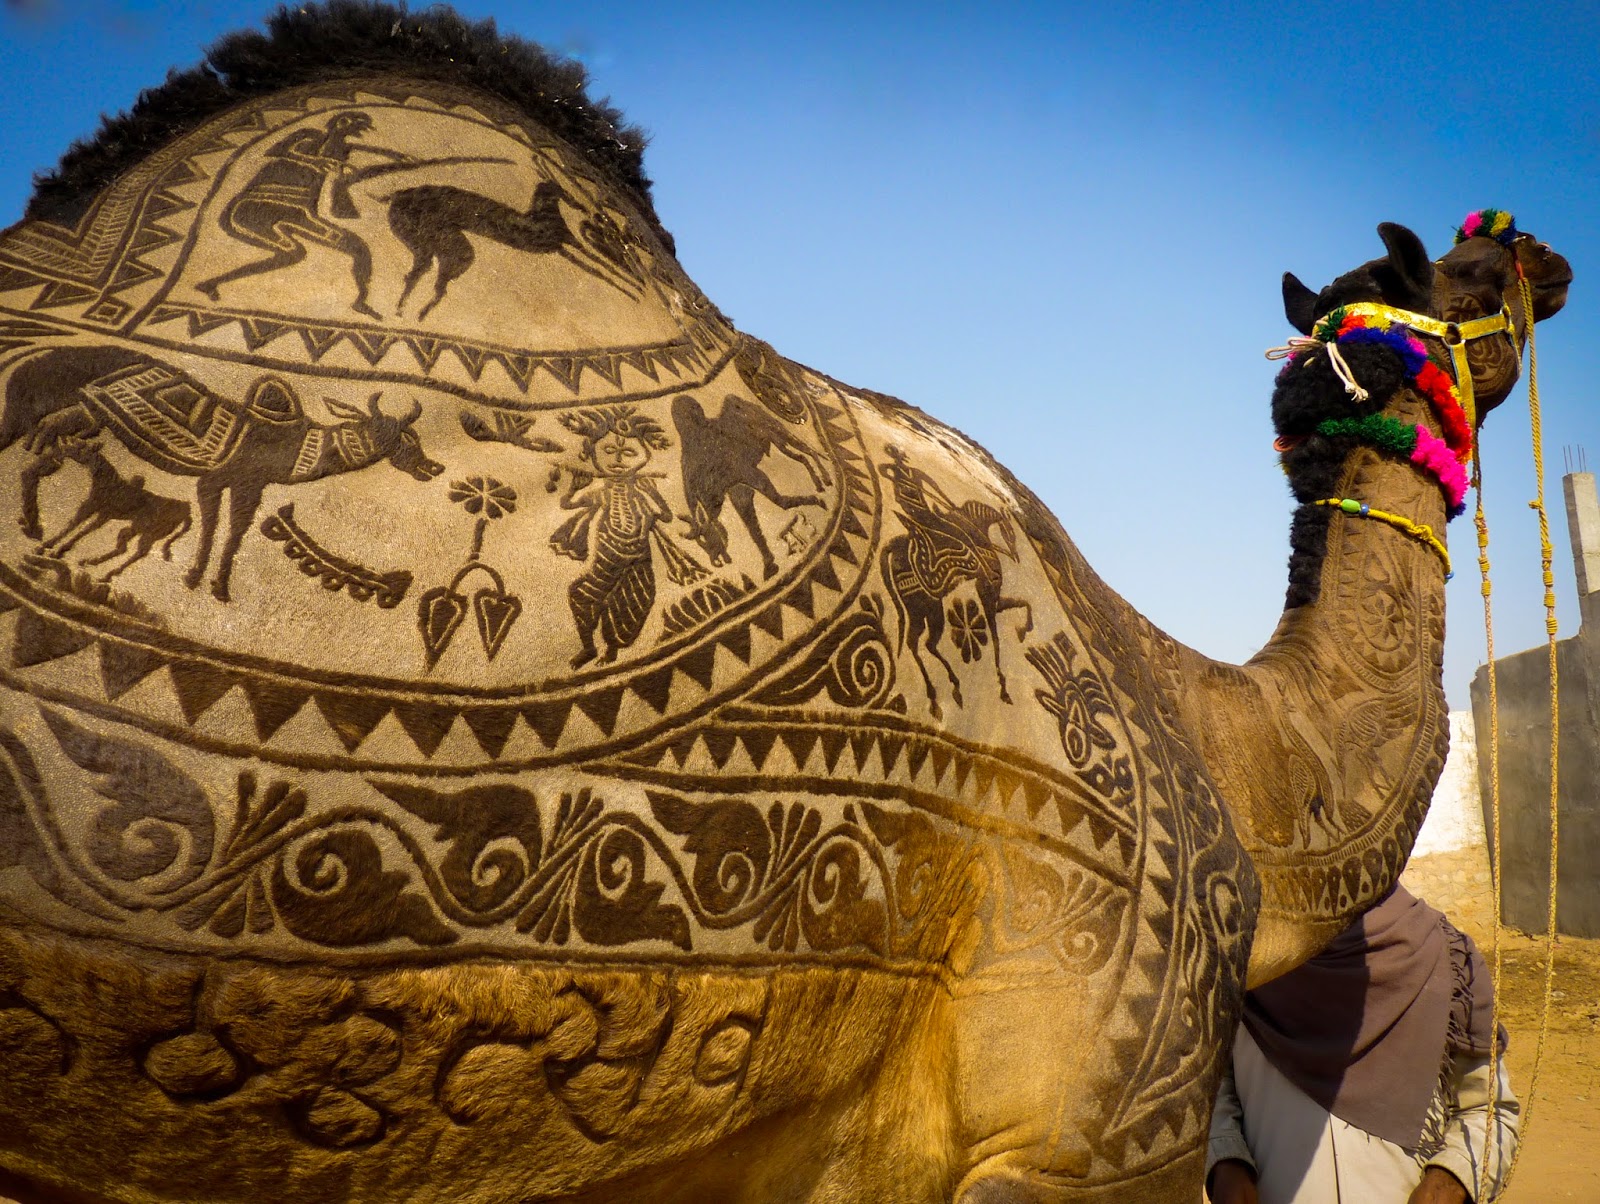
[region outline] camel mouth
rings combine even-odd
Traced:
[[[1532,293],[1535,321],[1544,320],[1557,312],[1566,304],[1569,287],[1574,277],[1569,260],[1545,246],[1540,246],[1530,262],[1525,263],[1526,277]],[[1518,262],[1524,262],[1521,255]]]
[[[1532,283],[1532,296],[1535,321],[1542,321],[1552,316],[1561,310],[1567,302],[1569,286],[1572,280],[1572,274],[1569,268],[1563,275],[1537,283]]]

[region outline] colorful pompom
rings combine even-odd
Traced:
[[[1503,210],[1488,208],[1470,213],[1456,231],[1454,241],[1458,244],[1474,236],[1490,237],[1509,247],[1518,236],[1519,232],[1516,227],[1513,215]]]
[[[1358,439],[1383,451],[1404,457],[1436,478],[1446,498],[1448,517],[1453,519],[1464,512],[1468,480],[1466,469],[1449,445],[1423,426],[1406,424],[1388,415],[1372,414],[1355,418],[1327,419],[1318,424],[1315,432],[1322,437],[1346,437]],[[1288,451],[1290,447],[1279,447],[1279,451]]]
[[[1422,426],[1410,427],[1384,415],[1324,420],[1315,433],[1327,437],[1353,437],[1409,459],[1436,476],[1446,496],[1451,519],[1463,512],[1467,481],[1465,462],[1470,459],[1474,432],[1452,377],[1430,358],[1427,349],[1399,312],[1363,312],[1361,306],[1343,306],[1333,309],[1314,325],[1310,339],[1291,340],[1291,346],[1274,351],[1286,353],[1287,361],[1278,374],[1279,380],[1315,346],[1311,340],[1326,344],[1363,344],[1383,346],[1397,355],[1415,387],[1438,416],[1443,438],[1435,437]],[[1512,215],[1499,210],[1481,210],[1467,216],[1460,238],[1481,234],[1508,241],[1517,236]],[[1348,385],[1348,367],[1335,366]],[[1281,453],[1292,449],[1292,445],[1277,447]]]

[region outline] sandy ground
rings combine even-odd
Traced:
[[[1545,940],[1509,931],[1502,931],[1503,978],[1500,993],[1503,1022],[1513,1037],[1509,1058],[1514,1090],[1524,1102],[1523,1148],[1504,1201],[1508,1204],[1539,1204],[1544,1201],[1600,1202],[1600,941],[1563,937],[1556,944],[1552,998],[1543,1054],[1530,1095],[1530,1079],[1543,1011],[1546,952]],[[1472,932],[1488,955],[1491,934],[1481,930]]]
[[[1524,1104],[1523,1147],[1504,1204],[1542,1204],[1548,1200],[1600,1204],[1600,940],[1561,937],[1556,944],[1548,1027],[1536,1082],[1529,1084],[1543,1015],[1547,942],[1543,938],[1501,929],[1502,977],[1500,992],[1502,1022],[1511,1034],[1509,1061],[1515,1092]],[[1412,891],[1446,912],[1460,928],[1472,935],[1492,965],[1493,909],[1485,855],[1480,850],[1415,859],[1403,878]]]

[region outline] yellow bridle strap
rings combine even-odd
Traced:
[[[1460,322],[1449,322],[1411,311],[1406,311],[1378,303],[1362,302],[1341,307],[1346,314],[1378,317],[1404,325],[1419,333],[1439,338],[1450,351],[1458,396],[1469,423],[1475,430],[1477,422],[1474,390],[1467,354],[1468,343],[1479,338],[1504,333],[1520,357],[1521,347],[1509,305],[1504,305],[1500,313]]]

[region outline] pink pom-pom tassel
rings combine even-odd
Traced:
[[[1469,484],[1465,468],[1448,446],[1425,428],[1419,426],[1417,444],[1411,458],[1412,462],[1433,474],[1440,482],[1452,507],[1459,506],[1464,499]]]

